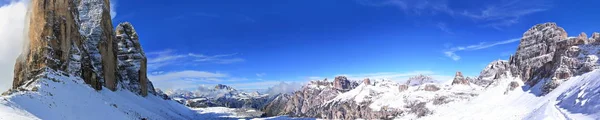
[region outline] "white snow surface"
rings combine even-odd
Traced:
[[[171,100],[165,100],[160,97],[150,94],[146,97],[143,97],[124,89],[120,89],[116,91],[111,91],[107,88],[97,91],[85,84],[81,78],[68,76],[67,73],[49,70],[40,76],[46,76],[38,79],[26,89],[32,90],[37,89],[37,91],[21,91],[5,96],[0,96],[0,120],[37,120],[41,119],[46,120],[139,120],[143,118],[150,120],[201,120],[224,119],[233,119],[242,118],[232,111],[236,109],[224,108],[191,109]],[[255,118],[258,119],[298,119],[284,116],[264,118]],[[254,111],[245,111],[249,113]]]
[[[337,96],[332,100],[327,102],[333,102],[353,100],[358,104],[365,102],[372,102],[369,106],[372,110],[379,111],[384,108],[403,109],[407,109],[405,107],[408,101],[414,101],[427,102],[431,101],[436,98],[441,96],[445,96],[449,97],[448,100],[458,101],[468,99],[464,95],[474,94],[478,91],[482,90],[482,88],[478,86],[457,85],[453,86],[445,84],[435,84],[431,83],[425,84],[418,86],[412,86],[407,89],[409,90],[401,91],[399,89],[400,83],[388,80],[375,80],[372,85],[361,84],[353,90],[343,93]],[[434,85],[442,88],[438,91],[427,91],[423,90],[426,85]],[[462,95],[455,95],[460,94]]]
[[[508,85],[509,81],[522,81],[514,78],[502,80],[503,82],[498,86],[487,90],[483,92],[477,97],[469,101],[456,102],[440,106],[435,109],[433,114],[420,119],[433,119],[431,120],[444,119],[477,120],[481,119],[492,120],[513,120],[517,119],[536,120],[595,120],[600,119],[600,87],[600,70],[596,70],[580,76],[573,77],[563,83],[557,88],[546,95],[541,95],[540,87],[543,85],[541,83],[530,88],[524,87],[518,88],[504,96],[503,93]]]

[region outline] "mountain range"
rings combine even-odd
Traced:
[[[147,59],[137,32],[130,22],[119,23],[114,30],[110,14],[110,0],[31,0],[28,16],[27,46],[25,51],[17,58],[14,72],[13,87],[0,96],[0,119],[99,119],[150,119],[154,120],[221,119],[253,118],[260,119],[453,119],[568,119],[587,120],[600,119],[600,75],[598,57],[600,53],[600,33],[593,33],[589,38],[584,32],[575,37],[570,37],[564,29],[552,22],[535,25],[524,33],[516,52],[507,60],[493,61],[482,70],[479,76],[465,76],[460,72],[456,72],[454,79],[449,82],[441,82],[426,75],[415,76],[402,83],[384,79],[349,80],[346,76],[337,76],[331,81],[327,79],[310,81],[302,86],[281,83],[280,87],[273,87],[265,92],[250,92],[242,91],[226,85],[219,84],[212,88],[201,87],[194,91],[182,90],[162,90],[154,88],[152,81],[147,76]]]

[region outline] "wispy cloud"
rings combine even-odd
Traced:
[[[238,58],[230,58],[233,56],[238,55],[237,53],[231,54],[225,54],[209,56],[201,54],[199,54],[189,53],[188,56],[194,57],[196,62],[210,62],[220,64],[228,64],[240,62],[244,62],[245,60],[246,59]]]
[[[491,27],[499,29],[502,27],[510,26],[519,22],[520,18],[536,13],[545,11],[553,7],[549,1],[539,0],[504,0],[488,2],[474,2],[471,4],[479,4],[474,6],[482,6],[468,9],[449,6],[452,1],[442,0],[356,0],[359,4],[378,7],[384,7],[389,6],[396,7],[403,11],[405,14],[422,16],[427,15],[440,15],[440,13],[457,18],[461,17],[465,18],[469,18],[476,22],[475,24],[481,24],[481,26]]]
[[[118,0],[111,0],[110,3],[110,11],[111,19],[114,19],[117,15],[117,13],[116,8],[118,7],[117,2],[118,4]]]
[[[442,31],[449,34],[453,34],[453,33],[450,29],[449,27],[448,29],[448,27],[445,23],[441,22],[437,24],[437,27]]]
[[[503,2],[496,4],[490,5],[480,11],[464,11],[460,14],[471,18],[476,20],[486,22],[486,26],[497,28],[511,25],[519,22],[519,20],[521,17],[548,10],[551,6],[547,1],[533,0],[513,0],[509,1]]]
[[[230,64],[242,62],[245,62],[245,60],[246,59],[235,57],[239,55],[237,53],[231,54],[206,55],[202,54],[193,53],[183,54],[176,53],[176,51],[174,50],[168,49],[166,50],[154,52],[150,52],[146,54],[148,57],[148,68],[150,71],[159,69],[167,66],[172,65],[179,63],[193,64],[202,63],[225,64]]]
[[[369,73],[349,74],[339,74],[331,77],[340,76],[346,76],[348,79],[353,80],[362,80],[366,78],[373,79],[382,79],[391,80],[399,82],[403,82],[409,78],[414,76],[421,75],[427,75],[432,77],[437,80],[441,81],[445,81],[449,80],[453,78],[453,76],[450,76],[436,73],[432,71],[411,71],[407,72],[383,72]],[[320,79],[313,79],[316,80],[322,80]]]
[[[385,72],[371,73],[353,74],[340,74],[335,76],[345,76],[350,79],[357,80],[361,80],[366,78],[375,79],[381,79],[398,80],[402,80],[403,78],[407,78],[413,76],[415,76],[421,74],[432,74],[435,72],[429,71],[413,71],[409,72],[402,73],[392,72]]]
[[[21,0],[17,1],[6,1],[6,4],[0,4],[0,54],[0,92],[4,91],[11,87],[12,83],[14,67],[15,61],[23,49],[22,48],[26,40],[25,36],[25,31],[27,4],[26,0]]]
[[[516,42],[520,41],[520,38],[514,38],[516,39],[512,39],[501,41],[500,41],[493,43],[485,43],[483,42],[475,45],[463,46],[454,47],[447,50],[443,52],[446,56],[456,61],[460,60],[461,58],[460,56],[456,54],[456,52],[461,51],[470,51],[484,49],[492,47],[499,45],[507,44]]]
[[[193,70],[182,70],[184,71],[164,72],[153,72],[147,77],[155,84],[157,88],[166,89],[185,89],[192,88],[196,87],[201,84],[216,84],[220,83],[233,82],[247,81],[250,79],[245,78],[233,77],[226,73],[214,72],[201,71]]]
[[[258,77],[262,77],[266,75],[266,73],[257,73],[256,76]]]

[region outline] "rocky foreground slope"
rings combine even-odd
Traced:
[[[283,94],[278,96],[262,110],[269,116],[286,115],[301,117],[312,117],[330,119],[355,119],[359,118],[374,119],[387,119],[398,118],[405,119],[426,118],[448,116],[459,116],[441,108],[461,109],[460,105],[454,105],[475,99],[503,99],[503,96],[513,96],[517,95],[528,97],[519,99],[533,99],[541,101],[548,106],[555,106],[550,101],[557,101],[563,105],[562,98],[555,95],[562,93],[567,96],[573,96],[563,89],[553,92],[562,83],[571,79],[586,81],[597,78],[595,74],[589,75],[595,77],[585,78],[572,78],[598,69],[598,56],[600,52],[600,33],[593,33],[590,39],[584,32],[576,37],[569,37],[565,30],[554,23],[542,23],[534,26],[525,32],[516,52],[508,61],[502,60],[491,62],[481,73],[477,78],[465,77],[458,71],[451,84],[437,84],[422,76],[414,77],[405,84],[382,80],[372,80],[366,79],[361,85],[340,89],[338,84],[344,84],[346,80],[330,82],[326,81],[312,81],[301,90],[291,94]],[[545,109],[564,113],[563,118],[570,118],[568,113],[573,112],[577,113],[582,111],[564,111],[553,109],[542,108],[538,106],[533,106],[544,110],[536,110],[543,113]],[[587,108],[599,106],[599,104],[589,104],[581,103],[577,100],[577,105]],[[520,116],[512,119],[523,119],[528,116],[520,115],[502,114],[506,116]],[[461,115],[476,119],[484,119],[484,116],[468,115]],[[581,89],[596,88],[600,86],[581,86],[585,83],[580,83]],[[591,110],[583,113],[595,115],[600,114],[600,112]],[[542,116],[542,118],[555,118],[554,116]],[[520,103],[516,100],[507,104]],[[555,108],[563,108],[561,104]],[[482,110],[489,106],[478,108]],[[556,100],[546,100],[551,98]]]

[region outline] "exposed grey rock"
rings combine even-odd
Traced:
[[[498,80],[508,78],[509,74],[511,74],[510,71],[510,66],[508,62],[509,61],[501,60],[496,60],[487,65],[480,73],[479,77],[475,79],[469,79],[469,82],[479,86],[487,87],[493,84],[497,83]]]
[[[271,102],[263,109],[267,116],[271,116],[286,115],[297,117],[319,117],[315,110],[322,105],[328,100],[332,99],[343,91],[345,91],[334,87],[334,82],[328,82],[326,79],[321,81],[311,81],[299,91],[298,91],[291,95],[282,94],[277,97]],[[336,81],[344,80],[345,77],[335,77],[340,79]],[[273,106],[279,106],[277,107],[271,107]]]
[[[440,89],[441,88],[436,85],[432,84],[428,84],[423,87],[421,89],[425,91],[430,91],[434,92],[440,90]]]
[[[455,78],[453,80],[452,85],[468,85],[470,84],[468,80],[462,75],[462,72],[456,72]]]
[[[596,44],[600,44],[600,33],[596,32],[594,32],[591,37],[589,41],[589,43]]]
[[[515,55],[511,57],[510,62],[511,71],[514,76],[518,76],[525,81],[527,85],[532,86],[538,84],[543,84],[542,90],[545,94],[551,91],[563,81],[575,76],[595,69],[598,63],[593,59],[597,58],[598,53],[596,52],[599,47],[595,38],[598,38],[595,32],[590,40],[585,33],[581,33],[578,37],[567,38],[567,33],[560,27],[559,27],[554,23],[545,23],[543,24],[539,24],[533,27],[525,33],[523,38]],[[540,83],[540,81],[544,81],[544,83]]]
[[[507,88],[507,90],[503,93],[505,94],[509,94],[507,93],[516,89],[516,88],[520,86],[520,85],[517,81],[513,81],[511,82],[510,82]]]
[[[215,86],[214,89],[219,90],[225,90],[234,91],[236,90],[232,87],[226,85],[220,84],[219,84]]]
[[[367,78],[363,80],[363,84],[367,85],[371,85],[371,80],[368,78]]]
[[[424,75],[418,75],[416,76],[411,77],[406,81],[406,85],[411,86],[418,86],[429,83],[434,83],[436,82],[432,77]]]
[[[557,42],[567,39],[567,32],[562,28],[557,26],[556,23],[545,23],[536,25],[525,32],[516,52],[509,62],[511,65],[511,71],[514,76],[519,76],[523,80],[527,82],[531,85],[537,84],[538,80],[536,79],[532,79],[536,76],[541,77],[547,77],[551,75],[551,71],[552,63],[557,47]]]
[[[209,88],[200,87],[197,91],[189,91],[183,90],[171,91],[167,92],[167,94],[177,100],[181,101],[181,103],[189,107],[195,108],[214,107],[242,108],[246,108],[261,109],[269,102],[274,98],[267,95],[256,92],[249,93],[237,90],[232,87],[220,84],[211,89]]]
[[[147,77],[147,58],[144,53],[140,43],[138,35],[133,26],[129,22],[125,22],[118,25],[115,31],[117,36],[117,41],[118,74],[119,80],[121,88],[123,88],[139,94],[143,96],[147,96],[148,92],[152,93],[154,90]]]
[[[345,91],[351,90],[352,89],[356,87],[357,85],[358,87],[358,83],[349,81],[345,76],[338,76],[336,77],[335,78],[335,79],[333,83],[334,88],[338,90]]]
[[[399,87],[399,91],[402,92],[408,90],[409,86],[407,85],[400,85]]]
[[[133,92],[145,96],[149,93],[157,95],[153,86],[146,76],[146,60],[137,38],[137,34],[130,24],[121,25],[116,29],[121,39],[116,40],[117,37],[112,28],[112,21],[109,14],[110,6],[109,0],[32,0],[30,10],[32,14],[30,18],[29,41],[28,50],[21,55],[18,59],[15,66],[15,77],[13,83],[13,91],[25,88],[36,80],[41,77],[48,77],[43,75],[50,71],[55,71],[66,76],[78,77],[82,78],[84,82],[96,90],[100,90],[104,87],[114,91],[120,86]],[[117,58],[118,53],[122,58],[120,62]],[[117,42],[122,42],[121,46],[117,45]]]

